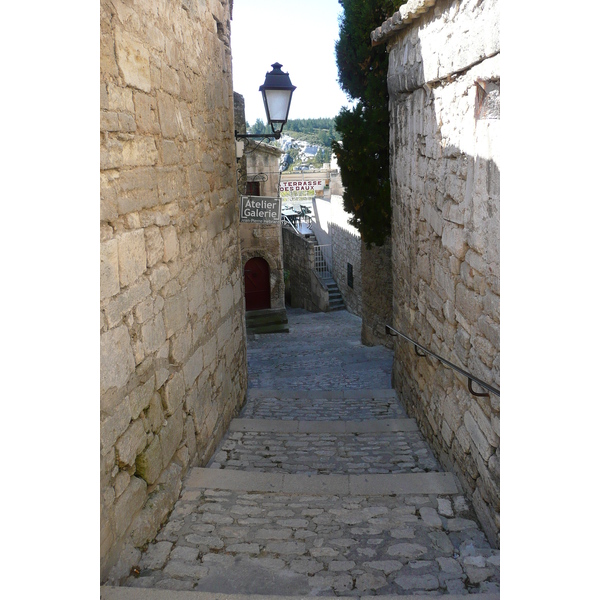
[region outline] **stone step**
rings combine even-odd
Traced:
[[[188,590],[193,594],[200,592],[225,595],[230,600],[238,593],[243,600],[254,600],[266,596],[295,599],[334,594],[338,597],[403,598],[412,591],[412,600],[422,595],[467,594],[467,587],[478,586],[481,594],[495,590],[499,577],[499,551],[492,550],[471,516],[469,508],[455,478],[446,473],[393,476],[288,476],[193,468],[186,478],[180,497],[166,525],[138,558],[137,567],[126,580],[126,587],[151,589]]]
[[[272,322],[283,323],[288,323],[287,311],[284,309],[262,309],[264,310],[249,311],[245,313],[245,317],[246,323],[259,324],[263,324]]]
[[[297,399],[359,399],[363,400],[376,398],[383,399],[392,399],[398,402],[397,394],[394,388],[367,388],[324,390],[294,390],[258,388],[248,388],[246,395],[248,399],[264,398]]]
[[[247,334],[280,333],[289,333],[289,327],[286,309],[263,309],[265,310],[250,311],[245,313],[246,326]]]
[[[263,419],[233,419],[228,431],[207,466],[214,469],[229,469],[268,473],[337,474],[392,474],[442,471],[442,468],[429,448],[414,419],[400,419],[361,421],[302,421]]]
[[[235,418],[230,422],[229,432],[258,432],[281,433],[348,433],[377,433],[400,432],[419,432],[416,420],[407,418],[403,419],[386,419],[367,421],[310,421],[266,419],[254,419]]]
[[[341,310],[343,310],[345,309],[345,305],[342,303],[334,303],[329,305],[329,312]]]
[[[230,594],[195,591],[182,591],[167,589],[135,588],[125,587],[102,586],[100,600],[314,600],[315,596],[311,595],[293,595],[235,594]],[[424,595],[418,594],[416,595],[387,595],[383,596],[361,595],[344,596],[336,595],[318,596],[319,600],[339,600],[339,598],[351,598],[355,600],[429,600],[438,597],[444,600],[464,600],[465,595],[451,594]],[[500,600],[500,595],[496,593],[482,593],[476,595],[476,600]]]
[[[280,474],[194,467],[190,470],[185,486],[187,491],[202,489],[256,493],[353,496],[428,495],[455,495],[461,493],[457,480],[451,473],[444,472],[426,473],[347,475]]]
[[[309,391],[295,390],[273,390],[249,388],[240,416],[249,419],[274,419],[284,421],[365,421],[407,418],[407,414],[397,398],[395,391],[390,389],[378,390],[371,389],[333,390],[313,390]]]
[[[246,325],[246,333],[249,335],[257,333],[290,333],[290,326],[286,323],[273,323],[269,325],[251,325],[253,326]]]

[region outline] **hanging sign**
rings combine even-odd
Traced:
[[[323,180],[317,179],[312,180],[284,180],[280,182],[280,192],[303,191],[315,190],[316,191],[322,191],[324,186]]]
[[[272,223],[279,224],[281,221],[281,198],[277,197],[253,196],[241,196],[240,211],[240,221],[243,223]]]

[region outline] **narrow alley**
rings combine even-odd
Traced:
[[[174,509],[153,543],[149,544],[123,587],[102,587],[102,600],[170,599],[203,600],[327,597],[417,598],[439,596],[449,599],[471,593],[484,600],[499,599],[499,551],[490,547],[456,478],[442,469],[415,424],[407,415],[391,385],[393,351],[380,346],[366,347],[360,343],[361,319],[346,311],[312,313],[299,309],[288,309],[289,334],[252,335],[248,341],[249,386],[245,403],[206,468],[191,468]]]

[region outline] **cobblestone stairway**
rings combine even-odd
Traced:
[[[233,422],[207,467],[191,469],[170,519],[140,558],[139,572],[128,578],[124,587],[104,587],[102,593],[103,600],[262,600],[343,597],[416,600],[437,595],[449,600],[475,593],[480,600],[499,599],[499,551],[491,549],[453,475],[443,472],[413,420],[408,418],[393,389],[273,390],[250,388],[241,415]]]

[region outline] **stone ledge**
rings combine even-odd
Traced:
[[[250,419],[237,418],[230,421],[230,431],[235,432],[287,433],[325,434],[330,433],[376,433],[399,432],[415,432],[419,431],[416,421],[412,419],[392,419],[365,421],[301,421],[262,419]]]
[[[181,591],[140,588],[101,586],[101,600],[314,600],[315,596],[305,595],[281,596],[254,594],[226,594],[207,592]],[[434,596],[417,594],[419,595],[390,595],[380,596],[364,595],[342,596],[318,596],[319,600],[338,600],[345,597],[355,600],[429,600],[436,597],[446,600],[464,600],[464,595],[447,594]],[[500,600],[500,593],[482,593],[476,595],[477,600]]]
[[[391,388],[373,389],[374,388],[339,390],[280,390],[253,388],[248,388],[246,395],[248,399],[274,398],[287,399],[295,399],[299,398],[310,399],[336,399],[345,398],[349,399],[374,398],[397,398],[395,389]]]
[[[344,475],[276,474],[257,472],[248,472],[224,469],[198,468],[192,468],[184,486],[187,490],[206,488],[231,491],[292,494],[339,495],[376,496],[398,494],[440,494],[449,495],[461,493],[456,480],[451,473],[417,473],[393,474]]]
[[[410,0],[380,26],[371,33],[371,37],[372,45],[378,45],[386,41],[390,36],[404,28],[424,14],[432,7],[434,6],[437,0]]]

